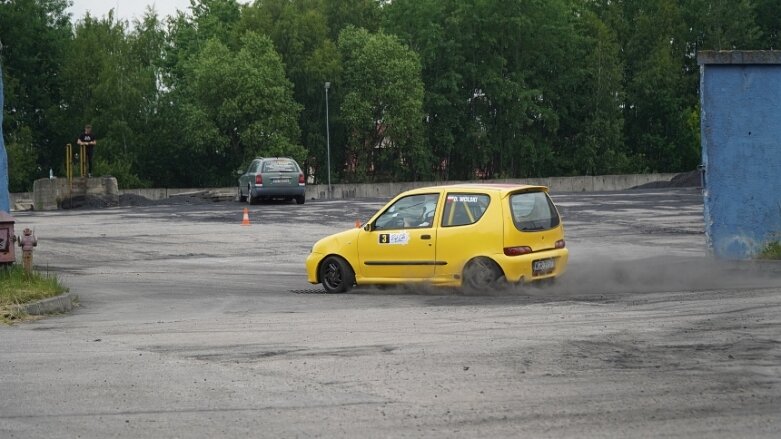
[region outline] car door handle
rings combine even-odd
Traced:
[[[431,235],[425,234],[423,235],[421,235],[421,239],[426,240],[427,240],[431,239]]]

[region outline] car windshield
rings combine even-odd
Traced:
[[[559,225],[560,221],[559,216],[552,202],[546,193],[541,191],[535,192],[527,192],[514,194],[510,196],[510,205],[514,222],[517,229],[521,231],[538,231],[550,229]]]
[[[265,161],[262,168],[262,172],[298,172],[297,166],[295,162],[291,160],[286,160],[278,159],[278,160]]]

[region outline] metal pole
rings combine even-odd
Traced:
[[[328,91],[330,87],[330,82],[325,82],[326,109],[326,120],[327,142],[327,164],[328,186],[328,196],[329,200],[332,196],[331,175],[331,166],[330,143],[330,137],[329,114]]]

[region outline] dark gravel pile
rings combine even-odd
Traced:
[[[663,181],[653,182],[633,187],[632,189],[642,189],[665,188],[701,187],[701,179],[700,172],[697,170],[678,174],[669,181]]]
[[[116,207],[135,207],[167,205],[200,205],[213,203],[215,201],[196,196],[176,196],[158,200],[154,200],[135,194],[121,194],[118,199],[106,196],[97,196],[93,195],[81,196],[76,196],[64,199],[60,204],[60,208],[65,209],[98,209]]]

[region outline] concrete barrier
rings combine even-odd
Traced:
[[[45,178],[34,181],[33,188],[33,204],[35,210],[55,210],[61,207],[62,203],[67,200],[72,200],[78,197],[84,197],[88,195],[96,196],[105,198],[117,204],[119,193],[117,181],[114,177],[99,177],[97,178],[74,178],[70,184],[66,178],[57,178],[51,179]]]
[[[614,191],[625,190],[641,185],[654,182],[670,181],[676,174],[645,174],[557,177],[522,179],[509,179],[473,181],[422,182],[345,184],[332,185],[332,198],[336,199],[359,198],[390,198],[401,192],[419,187],[445,185],[464,183],[503,183],[541,185],[549,187],[552,193]],[[307,190],[307,199],[328,199],[328,185],[308,185]]]
[[[328,196],[328,185],[308,185],[306,189],[306,199],[390,198],[406,190],[427,186],[448,185],[460,183],[505,183],[543,185],[549,187],[552,193],[577,192],[614,191],[624,190],[648,183],[670,181],[676,174],[655,174],[641,174],[557,177],[522,179],[508,179],[473,181],[400,182],[351,184],[332,184],[332,197]],[[140,196],[153,200],[159,200],[182,194],[204,192],[205,188],[160,188],[116,189],[116,180],[111,177],[85,179],[84,194],[115,196],[129,194]],[[42,179],[36,181],[33,193],[12,194],[12,199],[22,200],[32,195],[36,210],[56,210],[68,193],[67,179]],[[236,186],[231,187],[210,188],[210,192],[219,192],[227,194],[236,194]]]

